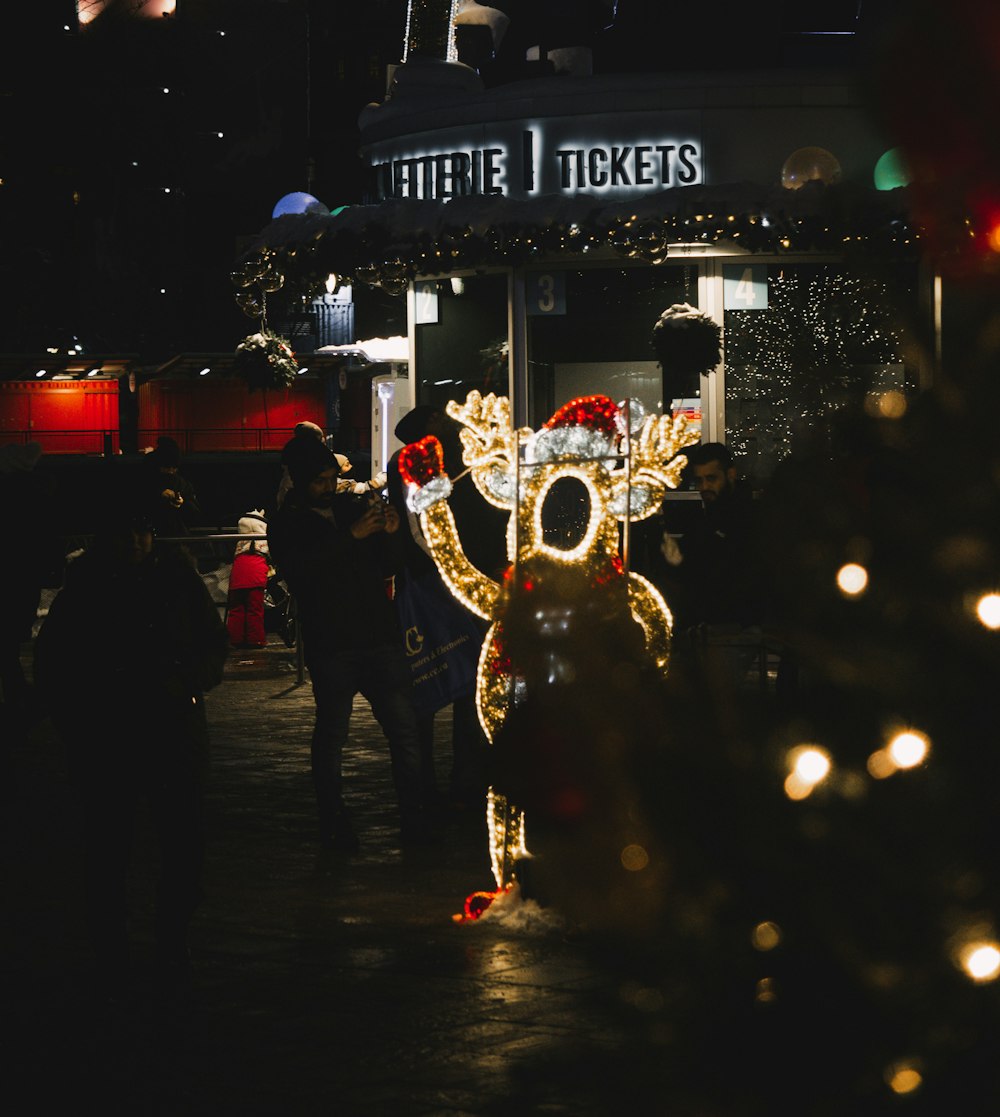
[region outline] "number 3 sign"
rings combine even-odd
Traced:
[[[531,316],[566,315],[565,272],[529,273],[525,278],[526,313]]]

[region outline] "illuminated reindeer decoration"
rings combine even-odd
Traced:
[[[504,631],[504,608],[513,587],[522,594],[562,571],[571,571],[584,597],[617,594],[641,628],[647,654],[662,672],[667,668],[672,620],[670,612],[658,590],[641,575],[626,571],[620,555],[620,525],[644,519],[656,513],[668,489],[675,488],[686,461],[679,451],[699,438],[683,416],[645,416],[636,402],[625,408],[600,395],[576,399],[562,407],[537,431],[512,428],[508,399],[473,391],[464,403],[448,402],[447,413],[462,425],[463,462],[482,498],[508,512],[507,551],[511,565],[502,584],[484,575],[465,555],[448,501],[453,481],[444,473],[442,444],[432,435],[402,449],[399,468],[408,487],[408,505],[416,514],[444,581],[461,604],[490,623],[479,660],[477,703],[480,721],[491,743],[511,709],[533,688],[559,679],[559,657],[548,657],[542,678],[525,678],[523,664],[513,661]],[[491,787],[488,804],[492,867],[499,889],[513,883],[515,858],[526,854],[523,813]],[[543,514],[570,486],[581,514],[571,536],[555,540]]]

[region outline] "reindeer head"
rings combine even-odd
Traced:
[[[584,562],[588,556],[610,558],[618,552],[618,522],[643,520],[657,511],[668,489],[676,487],[686,459],[677,452],[699,438],[684,417],[646,416],[635,402],[626,411],[606,396],[596,395],[574,400],[560,408],[538,431],[511,428],[508,399],[471,392],[463,405],[453,401],[447,405],[448,414],[462,425],[463,460],[482,496],[495,505],[519,514],[511,519],[510,557],[528,561],[535,555],[562,562]]]

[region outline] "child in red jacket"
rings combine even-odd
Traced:
[[[267,642],[264,616],[264,596],[268,577],[271,572],[266,539],[266,522],[263,510],[254,510],[243,516],[238,523],[238,534],[253,534],[261,538],[237,542],[229,585],[227,625],[231,644],[235,647],[264,647]]]

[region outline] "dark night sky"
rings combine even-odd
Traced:
[[[242,242],[267,224],[273,204],[288,191],[309,189],[329,207],[363,200],[364,180],[357,154],[357,115],[364,105],[383,96],[386,64],[399,61],[405,24],[406,0],[370,0],[358,5],[329,0],[179,0],[177,16],[168,21],[102,16],[81,33],[74,31],[74,4],[24,5],[23,47],[0,78],[3,136],[0,197],[2,350],[27,353],[79,336],[90,351],[126,350],[156,361],[182,350],[229,349],[248,323],[233,303],[229,270]],[[512,23],[493,63],[482,71],[487,85],[521,77],[525,47],[536,41],[590,40],[596,71],[737,68],[852,62],[857,38],[802,34],[820,30],[865,30],[858,3],[713,5],[711,22],[685,7],[657,0],[620,0],[613,28],[604,30],[608,4],[499,0]]]

